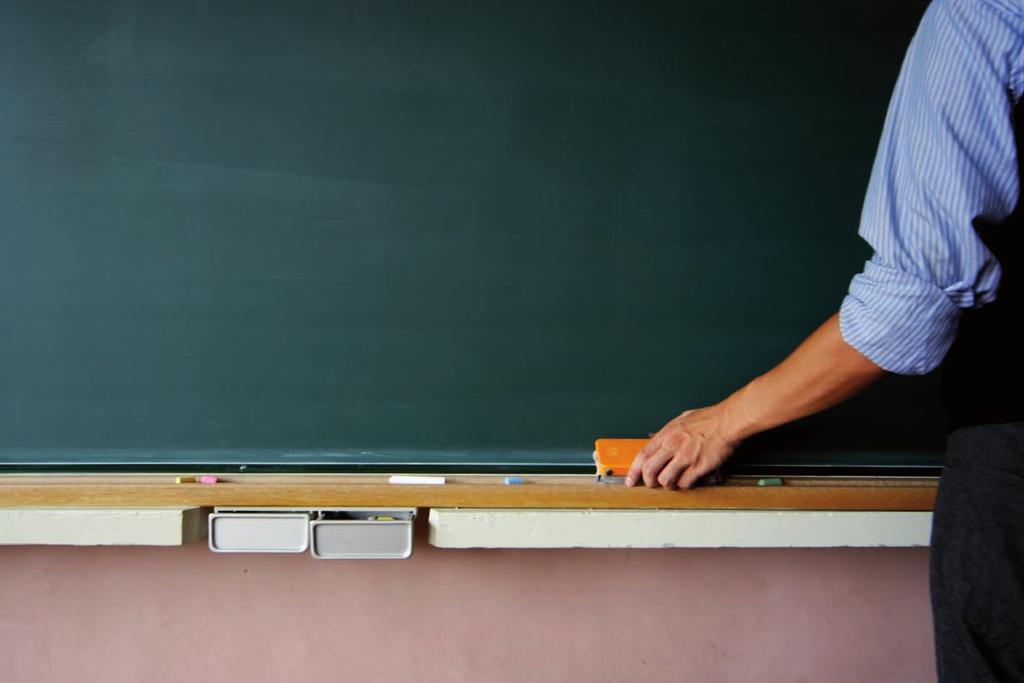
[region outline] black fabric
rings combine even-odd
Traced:
[[[1024,383],[1024,354],[1018,330],[1024,322],[1024,202],[1019,202],[1014,212],[1001,223],[995,224],[976,221],[973,227],[1000,264],[1002,275],[995,301],[981,308],[964,310],[960,320],[957,337],[943,364],[941,394],[948,415],[947,432],[970,426],[1024,421],[1024,402],[1019,395]],[[1017,134],[1019,176],[1024,179],[1024,135]],[[1024,130],[1024,107],[1018,107],[1014,114],[1016,131]]]
[[[979,309],[965,310],[961,317],[957,338],[943,365],[942,398],[947,410],[949,431],[970,426],[1024,421],[1024,401],[1020,393],[1024,383],[1024,355],[1018,330],[1024,322],[1024,229],[1023,210],[1019,209],[1010,219],[998,226],[978,226],[978,233],[999,261],[1002,269],[1002,277],[995,301]]]
[[[930,575],[939,681],[966,683],[977,681],[1024,681],[1024,422],[963,428],[949,435],[947,464],[940,483],[932,534]]]

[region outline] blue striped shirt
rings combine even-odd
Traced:
[[[1017,0],[936,0],[928,8],[911,43],[893,93],[863,207],[859,233],[876,251],[862,273],[854,277],[840,311],[840,325],[844,340],[882,368],[899,374],[923,374],[935,368],[947,353],[956,334],[961,310],[986,304],[995,299],[1001,276],[1000,265],[978,236],[973,226],[980,222],[999,223],[1015,209],[1020,191],[1012,113],[1024,89],[1024,5]]]

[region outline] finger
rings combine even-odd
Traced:
[[[651,455],[658,451],[661,441],[656,434],[635,456],[625,479],[625,486],[633,486],[640,479],[643,465]]]
[[[712,469],[708,462],[707,455],[709,454],[703,453],[703,446],[705,446],[705,436],[699,434],[690,438],[689,449],[689,461],[690,465],[679,479],[679,481],[675,484],[681,488],[689,488],[697,479],[706,474]]]
[[[685,442],[677,450],[675,455],[672,459],[662,470],[657,478],[659,483],[663,488],[670,489],[675,488],[676,483],[680,476],[690,465],[690,459]]]
[[[657,476],[665,465],[674,457],[676,450],[673,444],[667,443],[663,443],[662,447],[652,456],[646,460],[642,467],[642,473],[644,482],[648,487],[657,488],[658,486]]]
[[[708,462],[697,459],[682,475],[677,484],[680,489],[688,489],[692,487],[698,479],[706,474],[714,468]]]
[[[683,474],[680,478],[677,485],[681,489],[688,489],[692,487],[699,478],[713,469],[714,464],[708,460],[708,453],[704,451],[706,439],[702,434],[694,437],[692,444],[691,466]]]

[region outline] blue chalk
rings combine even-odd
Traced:
[[[506,485],[523,484],[524,482],[524,478],[516,476],[511,477],[505,477],[504,482]]]

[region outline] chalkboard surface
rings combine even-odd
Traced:
[[[593,438],[645,435],[682,410],[712,403],[775,363],[835,309],[870,250],[856,235],[858,214],[889,95],[924,4],[920,2],[723,2],[218,0],[187,2],[6,0],[0,14],[0,467],[132,469],[198,465],[228,469],[587,469]],[[932,379],[893,378],[849,405],[750,442],[737,463],[932,465],[943,438]]]

